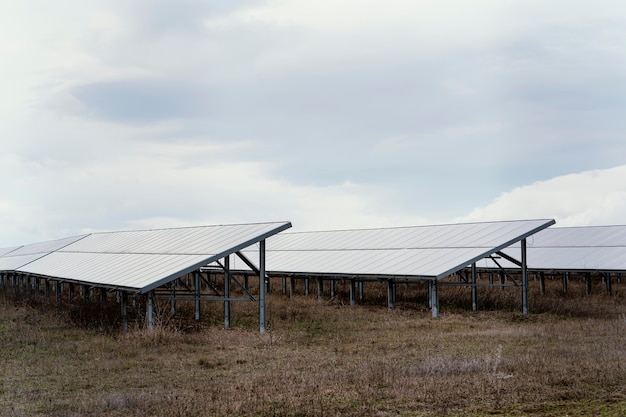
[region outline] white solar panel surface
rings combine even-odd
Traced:
[[[626,271],[626,226],[620,225],[618,226],[596,226],[582,227],[550,228],[542,231],[529,238],[527,246],[529,267],[533,269],[552,270],[570,270]],[[509,254],[516,249],[513,247],[502,251]],[[493,262],[487,261],[483,264],[490,267],[494,266]],[[502,259],[501,264],[506,267],[511,265]]]
[[[15,247],[1,248],[0,249],[0,257],[3,256],[20,248],[20,246]]]
[[[402,276],[436,279],[442,278],[476,261],[554,224],[554,220],[537,220],[459,224],[394,228],[313,232],[283,233],[268,241],[266,251],[268,271],[278,273]],[[247,248],[246,253],[252,252]]]
[[[28,245],[0,257],[0,270],[16,270],[21,272],[47,276],[75,282],[104,286],[139,290],[146,292],[184,274],[269,237],[292,226],[289,222],[211,226],[102,233],[95,233],[79,237],[59,240],[56,246],[49,243]],[[19,256],[9,256],[17,253],[26,253]],[[29,251],[33,258],[27,258]]]

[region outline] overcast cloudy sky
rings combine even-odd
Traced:
[[[560,0],[407,0],[272,0],[12,1],[0,0],[0,247],[64,237],[89,231],[290,220],[296,230],[394,226],[507,219],[555,218],[560,225],[626,224],[626,2]]]

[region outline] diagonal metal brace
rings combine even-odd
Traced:
[[[502,270],[507,278],[511,281],[517,286],[519,286],[519,283],[507,272],[493,256],[488,257],[498,266],[500,270]]]
[[[520,267],[522,267],[522,262],[519,261],[509,255],[506,254],[500,251],[497,252],[497,254],[503,258]]]
[[[234,275],[222,265],[222,263],[218,260],[215,262],[219,265],[232,281],[234,281],[241,290],[247,295],[251,302],[252,301],[257,301],[254,297],[240,281],[236,279]]]

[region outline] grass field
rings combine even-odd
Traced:
[[[187,319],[194,316],[181,302],[180,316],[165,320],[151,333],[137,327],[125,333],[107,325],[80,325],[75,308],[19,299],[0,292],[0,416],[335,416],[626,416],[626,306],[623,283],[615,286],[612,297],[599,290],[590,297],[573,287],[567,296],[561,295],[555,282],[545,296],[531,290],[531,315],[519,313],[518,291],[480,290],[480,311],[468,312],[469,289],[447,288],[441,291],[441,318],[432,319],[421,294],[400,293],[396,310],[388,311],[384,302],[351,307],[337,299],[320,302],[313,296],[289,299],[275,290],[268,298],[269,332],[259,334],[256,303],[240,303],[233,306],[233,328],[226,330],[221,325],[222,308],[218,303],[204,305],[201,323]]]

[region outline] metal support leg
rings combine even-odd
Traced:
[[[524,315],[527,315],[529,313],[528,298],[528,282],[527,259],[527,244],[526,239],[522,239],[521,244],[521,252],[522,264],[521,268],[522,278],[522,310]]]
[[[149,291],[147,295],[146,306],[146,327],[148,331],[153,331],[154,329],[154,291]]]
[[[563,293],[566,294],[567,294],[568,290],[569,277],[569,273],[567,272],[563,272],[562,275],[562,279]]]
[[[317,281],[317,286],[318,300],[321,301],[323,300],[323,280],[322,278],[318,278]]]
[[[128,331],[128,325],[127,304],[127,295],[126,291],[122,291],[120,295],[121,314],[122,318],[122,326],[124,332]]]
[[[430,280],[428,282],[428,307],[431,308],[432,308],[433,304],[432,302],[433,298],[433,282],[434,281]]]
[[[57,281],[55,284],[55,290],[56,304],[57,306],[61,304],[61,283]]]
[[[352,306],[356,305],[356,283],[354,279],[351,279],[350,282],[349,292],[350,300],[350,305]]]
[[[432,314],[432,318],[439,318],[439,307],[438,288],[438,284],[437,280],[432,280],[431,291],[432,304],[431,308]]]
[[[193,278],[195,295],[194,299],[195,303],[195,320],[199,322],[201,314],[200,295],[201,285],[201,281],[199,273],[195,272],[193,274]]]
[[[395,283],[393,279],[389,279],[387,282],[388,286],[387,286],[388,306],[388,310],[393,310],[395,306],[394,305],[394,291]]]
[[[267,329],[266,316],[266,302],[265,267],[265,255],[266,243],[265,239],[260,241],[259,258],[259,311],[260,333],[266,333]]]
[[[295,292],[295,279],[292,275],[292,277],[290,277],[290,298],[293,299]]]
[[[472,287],[471,285],[472,303],[472,309],[473,311],[477,311],[477,280],[476,265],[474,262],[471,266],[471,279]]]
[[[173,317],[176,313],[177,304],[176,303],[176,286],[178,279],[176,279],[170,282],[170,312]]]
[[[229,261],[230,257],[228,254],[224,259],[224,321],[224,327],[229,330],[230,326],[230,315],[231,311],[230,292],[230,263]]]
[[[545,275],[543,271],[542,270],[539,274],[540,278],[540,292],[543,296],[545,293]]]
[[[331,298],[335,296],[335,281],[336,280],[332,279],[330,281],[330,296]]]
[[[591,276],[589,272],[586,272],[584,275],[585,282],[586,286],[586,291],[587,295],[590,295],[592,292],[592,283]]]
[[[107,303],[107,294],[105,289],[103,288],[101,289],[100,290],[100,295],[101,311],[104,311]]]

